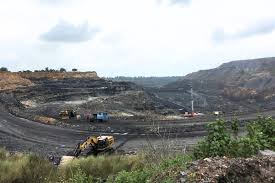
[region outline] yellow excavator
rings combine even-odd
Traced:
[[[114,152],[114,150],[112,147],[112,146],[114,143],[114,137],[112,136],[89,136],[87,139],[82,142],[77,144],[76,148],[72,151],[66,154],[68,155],[60,157],[59,158],[51,156],[49,159],[55,165],[64,166],[70,162],[74,159],[80,156],[85,156],[103,154],[109,154]]]
[[[82,152],[84,156],[101,154],[111,152],[113,151],[112,145],[114,144],[114,137],[112,136],[89,136],[87,139],[80,143],[78,143],[74,151],[69,155],[76,157],[78,157]]]

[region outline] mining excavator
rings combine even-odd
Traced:
[[[83,154],[84,156],[91,155],[95,155],[110,152],[114,151],[113,150],[112,146],[114,143],[114,137],[112,136],[91,136],[87,138],[87,139],[80,143],[78,143],[75,149],[72,153],[71,155],[75,157],[78,157],[81,153],[85,153]]]
[[[78,143],[75,149],[67,154],[66,156],[62,156],[58,161],[53,160],[55,165],[64,165],[68,163],[75,158],[79,157],[80,156],[87,156],[92,155],[105,154],[114,152],[114,150],[112,147],[112,146],[114,143],[114,137],[112,136],[89,136],[87,139],[80,143]]]

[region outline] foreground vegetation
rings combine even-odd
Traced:
[[[270,149],[275,150],[275,121],[271,118],[259,118],[259,119],[247,125],[247,134],[243,136],[239,136],[239,124],[238,120],[234,120],[229,126],[222,119],[208,125],[208,136],[196,146],[190,154],[183,154],[167,153],[167,151],[153,151],[142,153],[138,155],[124,156],[117,155],[82,158],[76,160],[67,166],[57,168],[44,159],[35,155],[11,154],[4,150],[0,150],[0,182],[6,183],[11,182],[17,183],[26,182],[49,182],[72,183],[91,183],[89,182],[126,183],[161,182],[176,182],[178,176],[181,171],[184,171],[193,160],[208,157],[222,156],[235,157],[248,157],[257,154],[260,149]]]

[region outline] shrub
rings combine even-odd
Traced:
[[[66,69],[64,68],[60,68],[60,72],[66,72]]]
[[[18,154],[12,155],[6,151],[4,150],[0,150],[0,181],[1,183],[12,182],[23,182],[21,183],[28,182],[46,182],[49,176],[50,177],[54,178],[55,173],[55,167],[54,167],[46,160],[37,156],[31,155]]]
[[[44,182],[49,178],[53,179],[56,175],[56,168],[47,160],[37,156],[33,155],[29,155],[27,159],[27,161],[24,167],[22,167],[22,176],[19,178],[20,182],[35,182],[39,183],[40,182]]]
[[[5,67],[1,67],[0,70],[0,72],[7,72],[9,70]]]
[[[202,141],[198,143],[198,145],[194,150],[194,156],[197,158],[201,158],[218,156],[222,156],[228,154],[228,145],[232,143],[232,139],[230,135],[226,130],[226,126],[224,121],[222,120],[217,120],[216,122],[208,124],[207,127],[208,134],[206,138]]]
[[[247,135],[237,138],[238,129],[239,129],[237,120],[234,120],[231,124],[231,129],[233,133],[234,139],[230,133],[231,132],[226,131],[226,126],[224,121],[219,120],[213,123],[209,124],[207,128],[208,132],[207,137],[196,146],[193,151],[195,158],[201,158],[218,156],[241,157],[248,157],[252,155],[257,154],[259,150],[269,148],[273,150],[275,149],[275,121],[271,118],[263,118],[259,117],[257,120],[246,125]]]

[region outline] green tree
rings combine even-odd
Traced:
[[[0,72],[7,72],[9,70],[5,67],[1,67],[0,70]]]
[[[66,69],[64,68],[60,68],[60,72],[66,72]]]

